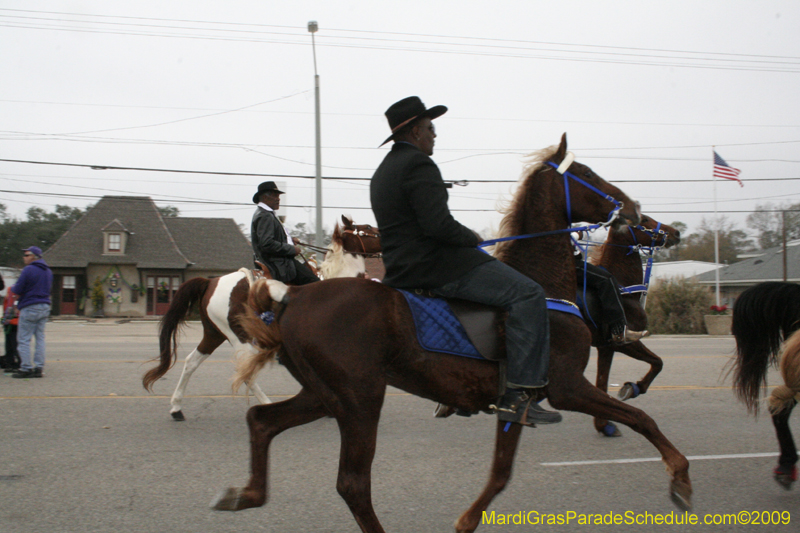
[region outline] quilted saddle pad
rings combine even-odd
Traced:
[[[413,315],[418,341],[425,350],[481,359],[484,359],[469,339],[464,328],[454,314],[447,301],[441,298],[437,298],[422,296],[406,290],[399,290],[406,299]]]

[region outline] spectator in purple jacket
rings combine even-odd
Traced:
[[[25,265],[16,284],[12,288],[12,292],[18,295],[17,306],[19,310],[19,319],[17,337],[17,346],[20,359],[20,369],[12,375],[13,378],[41,378],[45,361],[45,325],[50,314],[51,306],[50,294],[52,285],[53,277],[52,271],[42,258],[42,250],[38,247],[32,246],[22,251]],[[31,356],[31,340],[35,335],[35,351],[32,365]]]

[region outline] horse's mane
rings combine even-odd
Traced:
[[[531,153],[524,157],[525,164],[518,182],[518,187],[511,200],[501,204],[497,209],[503,216],[498,229],[498,237],[503,238],[521,234],[524,222],[524,205],[533,177],[544,168],[544,164],[557,153],[559,146],[555,145]],[[498,259],[503,260],[509,246],[512,241],[499,242],[495,247],[494,254]]]

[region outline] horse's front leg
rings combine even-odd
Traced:
[[[610,346],[597,347],[598,358],[597,365],[596,387],[604,392],[608,392],[608,382],[610,374],[610,370],[613,360],[615,349]],[[604,436],[609,437],[621,437],[622,435],[616,425],[603,418],[595,417],[594,422],[595,429]]]
[[[574,367],[578,366],[565,353],[551,359],[548,392],[549,402],[555,409],[582,412],[595,417],[601,417],[624,424],[645,437],[659,450],[668,472],[671,476],[670,493],[673,502],[682,509],[687,510],[691,508],[692,487],[688,472],[689,464],[685,456],[662,434],[654,420],[644,412],[614,398],[601,391],[588,382],[583,375],[575,372]]]
[[[798,456],[795,444],[788,422],[790,416],[793,409],[797,402],[790,404],[784,409],[776,414],[772,414],[772,420],[776,433],[780,448],[780,454],[778,465],[773,472],[775,480],[786,490],[791,490],[793,483],[797,480],[798,474],[796,464],[798,460]]]
[[[505,487],[510,479],[515,455],[523,425],[510,423],[498,420],[496,434],[494,457],[489,479],[482,493],[467,511],[463,513],[455,523],[455,533],[471,533],[479,526],[482,514],[493,500]]]
[[[323,417],[327,413],[316,396],[303,388],[296,396],[285,401],[252,407],[248,410],[247,419],[250,432],[251,454],[251,476],[246,488],[227,488],[212,501],[212,509],[224,511],[235,511],[264,505],[268,498],[268,454],[271,440],[280,433],[295,426],[306,424]]]
[[[254,380],[246,384],[249,391],[255,396],[259,403],[264,404],[269,404],[273,402],[270,399],[262,390]],[[233,345],[237,351],[237,354],[246,353],[248,357],[253,355],[255,351],[255,347],[251,344],[238,343]]]
[[[634,398],[641,394],[645,394],[656,377],[661,371],[663,367],[663,363],[662,359],[650,350],[640,341],[618,347],[617,351],[625,354],[634,359],[641,361],[650,365],[650,368],[646,374],[639,382],[633,383],[627,382],[620,391],[618,396],[622,401],[632,398]]]

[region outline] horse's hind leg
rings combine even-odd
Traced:
[[[608,382],[610,374],[610,370],[613,360],[615,349],[609,346],[597,347],[598,357],[597,366],[596,387],[604,392],[608,392]],[[595,429],[604,436],[609,437],[621,437],[622,434],[614,423],[600,417],[594,417],[594,423]]]
[[[255,406],[249,409],[247,415],[251,446],[251,476],[246,488],[229,488],[218,495],[212,503],[212,508],[223,511],[236,511],[264,505],[268,498],[268,454],[271,440],[285,430],[308,423],[323,417],[327,413],[316,396],[303,388],[296,396],[281,402]]]
[[[482,514],[496,496],[503,490],[510,479],[515,455],[520,436],[522,425],[498,421],[496,435],[494,458],[489,480],[482,493],[469,509],[461,515],[455,524],[456,533],[471,533],[478,527]]]
[[[772,414],[772,418],[780,448],[780,454],[778,465],[774,471],[774,478],[781,486],[788,490],[792,488],[793,483],[797,480],[797,469],[796,464],[798,460],[798,456],[795,444],[789,426],[788,421],[795,404],[790,404],[790,406],[776,414]]]
[[[214,333],[209,334],[208,330],[204,330],[204,335],[199,345],[186,357],[181,375],[175,390],[170,400],[171,406],[170,413],[173,419],[179,421],[184,421],[185,418],[182,412],[182,407],[181,403],[185,393],[189,380],[194,372],[213,352],[217,348],[224,342],[224,337],[218,334]]]

